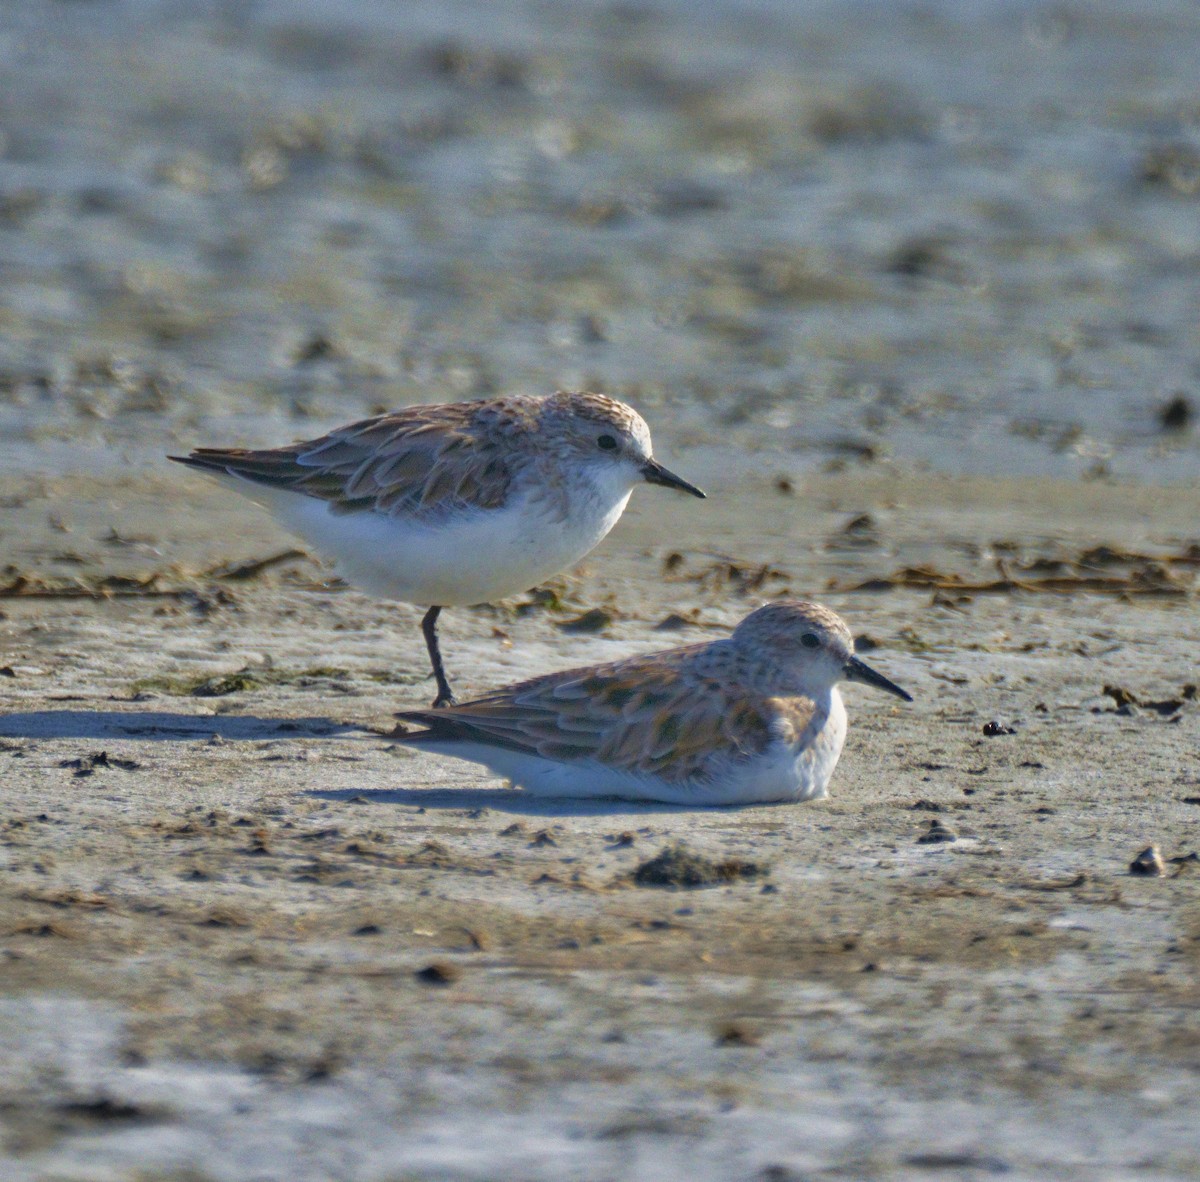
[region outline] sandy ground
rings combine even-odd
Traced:
[[[471,692],[529,673],[720,634],[765,596],[814,595],[845,613],[879,668],[915,693],[912,707],[851,686],[849,739],[828,802],[732,811],[529,800],[468,765],[413,754],[387,740],[394,710],[429,698],[415,610],[361,598],[302,556],[249,573],[238,565],[281,553],[290,544],[255,507],[187,475],[5,480],[0,613],[0,1059],[0,1175],[9,1180],[488,1179],[1179,1178],[1199,1175],[1200,767],[1193,683],[1200,647],[1193,591],[1198,494],[1093,483],[991,482],[853,472],[809,477],[783,490],[772,473],[724,481],[677,462],[713,487],[704,506],[648,489],[589,563],[545,594],[446,615],[445,648],[460,691]],[[752,861],[761,873],[690,890],[637,886],[636,868],[676,841],[715,862]],[[1130,860],[1152,842],[1166,859],[1164,876],[1130,875]],[[612,618],[594,635],[561,627],[594,607]]]
[[[0,50],[0,1182],[294,1182],[940,1179],[1170,1180],[1200,1175],[1197,656],[1200,239],[1194,2],[869,0],[851,5],[770,0],[255,1],[5,5]],[[537,672],[723,634],[761,598],[816,595],[845,614],[879,668],[917,695],[912,706],[850,686],[850,734],[829,802],[725,812],[526,800],[469,766],[417,756],[388,740],[395,710],[431,699],[416,612],[343,589],[248,504],[164,463],[161,455],[200,444],[276,443],[409,402],[564,388],[603,389],[644,411],[664,459],[713,494],[706,504],[648,489],[586,568],[502,606],[446,613],[443,644],[463,694]],[[695,890],[639,886],[636,869],[678,841],[727,875]],[[1128,873],[1148,845],[1161,849],[1162,876]]]

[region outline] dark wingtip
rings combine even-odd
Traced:
[[[397,741],[404,743],[430,738],[444,738],[459,737],[459,728],[455,727],[453,719],[446,717],[444,709],[428,709],[396,712],[393,716],[402,722],[416,725],[425,729],[411,733],[395,735]]]
[[[168,460],[201,470],[224,470],[224,465],[197,452],[186,456],[166,455]]]
[[[409,722],[418,724],[424,726],[430,726],[436,715],[432,715],[432,711],[424,710],[413,710],[394,712],[393,717],[403,722]]]

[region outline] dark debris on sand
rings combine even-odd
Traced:
[[[734,858],[717,861],[690,850],[680,842],[663,848],[655,857],[639,865],[634,871],[633,878],[636,885],[647,887],[708,887],[768,875],[771,869],[765,864]]]

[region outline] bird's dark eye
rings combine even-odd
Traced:
[[[820,642],[819,637],[813,633],[806,633],[800,639],[800,643],[805,647],[811,649],[819,648]]]
[[[597,444],[600,449],[609,451],[617,449],[618,443],[615,437],[609,434],[603,434],[597,438]]]

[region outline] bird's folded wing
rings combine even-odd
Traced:
[[[688,658],[706,646],[695,646],[592,668],[558,673],[510,687],[469,703],[445,709],[404,713],[400,717],[430,727],[410,741],[455,739],[483,743],[563,761],[593,760],[618,770],[676,780],[702,774],[719,758],[749,757],[760,753],[783,730],[800,734],[813,714],[812,703],[805,699],[779,700],[733,694],[715,680],[698,677],[688,668]]]
[[[476,409],[467,403],[411,408],[351,424],[313,441],[272,449],[199,449],[183,460],[191,465],[236,475],[260,484],[286,489],[328,501],[337,510],[348,512],[365,509],[388,513],[420,514],[459,509],[494,509],[504,503],[514,476],[495,435],[480,428]]]

